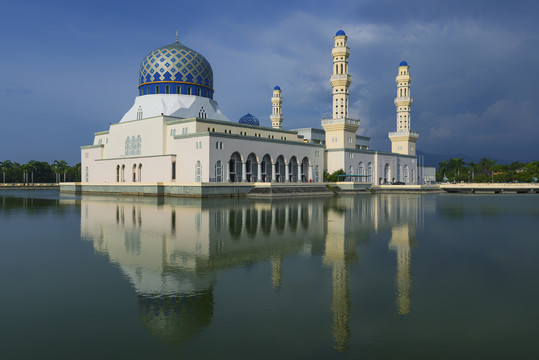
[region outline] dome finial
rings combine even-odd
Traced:
[[[178,30],[176,30],[176,43],[178,43]]]

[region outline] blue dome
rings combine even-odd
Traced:
[[[399,65],[400,66],[408,66],[407,62],[406,61],[402,61]]]
[[[259,126],[259,121],[256,117],[249,113],[240,118],[239,123],[242,124],[257,126]]]
[[[213,71],[208,61],[199,53],[179,43],[174,43],[150,52],[143,60],[140,67],[139,76],[139,89],[140,95],[153,94],[166,94],[164,93],[194,95],[213,98]]]
[[[281,90],[279,86],[275,86],[274,89],[275,90]]]
[[[339,30],[337,31],[335,36],[340,36],[344,35],[344,36],[346,35],[344,31],[343,30]]]

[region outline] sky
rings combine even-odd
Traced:
[[[396,129],[394,98],[396,94],[395,78],[399,62],[405,60],[410,64],[412,104],[411,128],[421,134],[416,147],[423,153],[474,158],[487,157],[502,162],[539,160],[539,100],[536,95],[539,82],[539,3],[534,1],[438,0],[243,1],[172,1],[166,2],[134,1],[27,1],[3,2],[0,29],[1,56],[0,107],[0,159],[20,162],[65,160],[70,164],[80,163],[80,146],[92,144],[94,132],[107,130],[110,123],[117,123],[133,104],[138,92],[138,72],[141,61],[152,50],[174,42],[177,29],[180,42],[203,55],[212,65],[214,76],[214,99],[232,122],[248,112],[255,115],[263,126],[270,126],[272,88],[277,84],[282,88],[284,128],[321,127],[320,120],[331,111],[331,90],[329,79],[332,69],[331,49],[336,30],[346,31],[350,48],[349,71],[352,76],[349,104],[351,117],[361,119],[359,134],[371,137],[371,149],[389,151],[391,146],[387,133]]]

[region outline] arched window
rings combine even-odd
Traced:
[[[223,182],[222,173],[223,168],[222,163],[220,160],[218,160],[215,165],[215,182]]]
[[[389,164],[386,163],[384,167],[384,177],[383,182],[384,184],[389,182],[390,180],[391,174],[391,170]]]
[[[120,167],[121,166],[117,165],[116,170],[116,182],[120,182]]]
[[[141,153],[141,137],[142,136],[138,135],[136,140],[136,144],[135,153],[136,155],[140,155]]]
[[[365,175],[365,171],[364,167],[363,162],[360,162],[358,165],[358,175]],[[364,182],[365,180],[366,179],[362,176],[360,176],[359,179],[360,182]]]
[[[139,164],[138,169],[138,181],[141,182],[142,180],[141,174],[142,172],[142,164]]]
[[[409,169],[408,165],[405,165],[404,167],[404,171],[403,175],[404,177],[404,181],[407,185],[409,181]]]
[[[89,170],[87,166],[85,168],[85,182],[89,182]]]
[[[201,182],[202,173],[201,162],[199,161],[197,161],[195,168],[195,182]]]
[[[367,182],[371,182],[372,184],[373,178],[373,168],[372,163],[369,162],[367,166]]]
[[[130,155],[130,151],[131,145],[130,137],[128,136],[125,141],[125,156],[129,156]]]

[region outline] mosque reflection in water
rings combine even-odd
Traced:
[[[111,262],[116,263],[136,289],[141,321],[153,334],[168,343],[181,344],[211,324],[214,308],[213,289],[217,282],[216,271],[254,262],[271,261],[272,272],[271,284],[276,290],[281,287],[283,275],[282,264],[284,258],[293,255],[321,256],[323,265],[331,270],[332,277],[332,300],[329,306],[333,315],[332,330],[335,350],[346,351],[351,333],[349,321],[352,308],[350,282],[350,267],[359,262],[358,246],[372,231],[391,230],[388,248],[396,255],[396,312],[404,317],[411,312],[410,298],[412,282],[410,269],[411,251],[415,243],[415,230],[422,225],[426,199],[419,196],[373,196],[367,195],[303,200],[256,200],[168,199],[83,197],[81,201],[81,238],[92,241],[96,252],[108,256]]]

